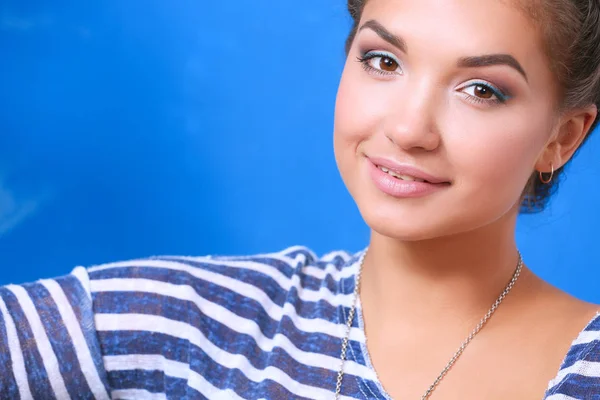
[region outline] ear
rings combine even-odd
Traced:
[[[561,167],[569,161],[586,137],[598,113],[597,105],[591,105],[585,108],[572,110],[564,114],[560,119],[555,134],[553,134],[537,162],[535,166],[537,171],[548,173]]]

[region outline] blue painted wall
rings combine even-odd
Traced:
[[[307,244],[319,253],[338,248],[357,250],[365,246],[369,233],[339,178],[332,153],[333,108],[338,79],[344,63],[343,44],[350,22],[343,1],[305,0],[299,9],[296,2],[261,0],[229,2],[136,0],[83,3],[4,0],[0,6],[0,284],[25,281],[67,273],[74,266],[156,254],[254,253],[279,249],[292,244]],[[600,302],[600,269],[596,257],[600,191],[596,178],[600,175],[600,137],[595,137],[577,157],[559,194],[546,213],[520,220],[518,239],[527,260],[536,272],[563,288],[585,299]]]

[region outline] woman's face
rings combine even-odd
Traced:
[[[404,240],[421,240],[473,230],[517,212],[521,194],[554,129],[556,120],[554,79],[543,50],[542,40],[534,25],[522,11],[507,1],[493,0],[368,0],[342,76],[337,99],[335,121],[335,153],[340,172],[363,217],[371,228],[383,235]]]

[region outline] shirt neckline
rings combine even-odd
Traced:
[[[368,340],[365,329],[360,294],[357,299],[356,308],[356,316],[358,327],[364,338],[360,343],[361,356],[365,362],[365,366],[371,371],[373,377],[372,381],[377,388],[382,398],[386,400],[395,400],[387,392],[383,386],[373,365],[371,359],[367,344]],[[562,361],[556,375],[548,382],[546,392],[543,399],[546,399],[549,395],[550,390],[562,385],[564,378],[560,378],[561,372],[564,368],[568,359],[574,354],[578,340],[588,329],[592,325],[597,321],[600,321],[600,309],[583,328],[579,332],[573,340]],[[353,275],[355,279],[358,271],[358,263],[364,250],[351,259],[350,266],[353,270]],[[364,377],[360,377],[364,384],[367,385]],[[600,337],[600,330],[597,335]],[[590,340],[590,345],[594,341]],[[346,321],[342,321],[344,324]]]

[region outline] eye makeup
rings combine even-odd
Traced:
[[[404,65],[400,60],[393,52],[374,47],[365,47],[359,50],[359,55],[355,58],[366,72],[378,78],[394,79],[394,77],[404,75]],[[456,91],[461,94],[464,100],[479,106],[491,106],[505,104],[513,98],[511,92],[502,86],[494,84],[486,79],[472,79],[461,85]],[[482,75],[489,75],[489,72]],[[387,47],[384,43],[383,48]]]
[[[512,98],[512,96],[508,91],[503,90],[487,81],[481,80],[473,80],[457,89],[465,96],[465,99],[476,104],[486,104],[490,105],[499,104],[504,104]]]
[[[357,57],[357,61],[361,63],[364,70],[369,73],[385,77],[402,74],[402,70],[401,63],[394,54],[386,51],[377,50],[375,51],[371,51],[361,52],[361,55]]]

